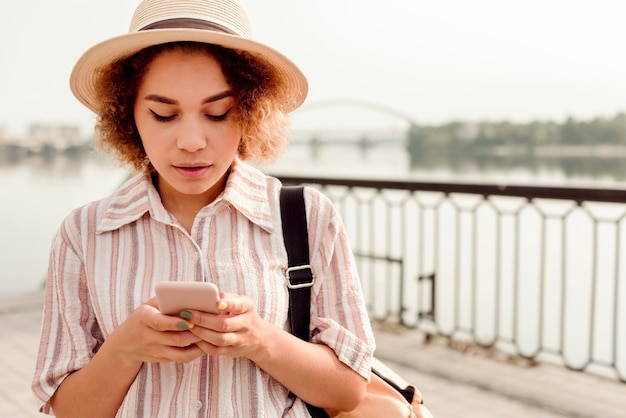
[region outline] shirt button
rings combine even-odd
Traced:
[[[195,409],[198,411],[202,409],[203,405],[203,403],[199,400],[197,400],[194,405]]]
[[[197,262],[199,258],[199,256],[197,252],[194,252],[192,257],[194,262]]]

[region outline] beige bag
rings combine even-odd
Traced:
[[[392,418],[399,417],[407,418],[420,417],[425,416],[420,412],[422,399],[420,392],[409,384],[392,370],[377,359],[372,357],[372,375],[363,400],[355,410],[348,412],[335,412],[326,410],[330,418]],[[400,391],[402,391],[410,397],[411,392],[413,395],[410,403]]]

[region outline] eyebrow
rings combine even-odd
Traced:
[[[143,99],[151,101],[162,103],[170,105],[177,105],[178,101],[167,97],[156,94],[149,94]],[[233,96],[232,90],[227,90],[222,92],[206,98],[201,102],[204,104],[215,102],[220,100],[224,98]]]

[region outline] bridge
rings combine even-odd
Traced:
[[[400,122],[406,126],[401,131],[397,128],[353,128],[348,130],[339,128],[333,129],[321,129],[317,128],[301,129],[294,127],[294,135],[290,144],[299,145],[307,145],[313,148],[325,145],[341,145],[356,146],[365,150],[376,146],[405,145],[410,128],[417,125],[414,119],[409,115],[397,109],[388,106],[362,100],[342,99],[335,99],[331,100],[324,100],[307,103],[293,113],[296,118],[314,111],[341,108],[353,111],[358,110],[372,112],[382,117],[391,118],[396,124]],[[363,124],[361,120],[356,122],[356,124]],[[323,124],[327,124],[326,119]]]

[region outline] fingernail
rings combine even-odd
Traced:
[[[182,318],[188,320],[192,319],[192,313],[190,311],[186,310],[184,310],[178,315]]]
[[[193,329],[195,325],[193,323],[185,321],[177,323],[177,327],[181,330],[188,330]]]
[[[222,301],[221,300],[218,304],[218,309],[221,310],[225,310],[227,307],[228,306],[226,302]]]

